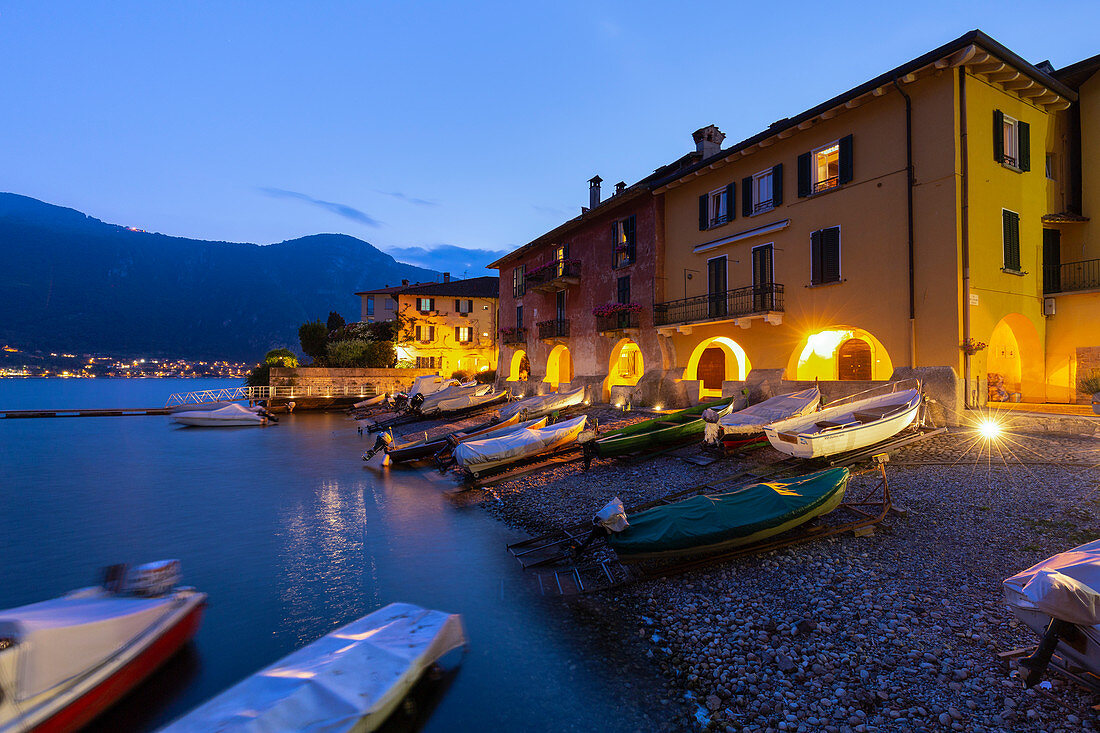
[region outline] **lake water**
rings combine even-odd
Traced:
[[[391,602],[404,601],[462,614],[470,640],[469,651],[455,675],[420,707],[431,711],[423,731],[628,731],[653,729],[637,687],[627,688],[616,665],[604,661],[600,638],[579,624],[568,606],[536,597],[504,545],[521,537],[477,508],[458,508],[445,494],[455,483],[432,472],[388,471],[364,465],[359,456],[373,442],[341,414],[295,414],[265,428],[203,429],[177,427],[164,416],[0,420],[0,609],[41,600],[93,582],[103,565],[180,558],[186,582],[209,594],[209,606],[195,643],[94,727],[99,730],[149,730],[168,722],[242,678],[334,628]],[[0,380],[0,408],[160,407],[170,392],[239,385],[235,380]]]

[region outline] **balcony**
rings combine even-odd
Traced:
[[[574,285],[580,283],[581,264],[579,260],[569,260],[553,261],[526,275],[525,280],[526,287],[535,291],[548,292],[563,290],[570,285]]]
[[[596,319],[598,332],[602,334],[609,334],[626,330],[627,329],[639,329],[639,312],[621,312],[603,316],[597,316]]]
[[[1100,289],[1100,259],[1092,259],[1083,261],[1044,266],[1043,275],[1044,294],[1062,293],[1083,290]]]
[[[656,326],[707,321],[723,321],[747,316],[772,312],[782,312],[784,308],[783,297],[784,285],[771,283],[758,286],[751,286],[734,289],[721,293],[702,295],[654,305],[654,318]]]
[[[502,330],[501,342],[505,345],[522,345],[526,344],[527,333],[527,329],[519,327],[507,328]]]
[[[537,325],[539,333],[539,339],[548,340],[546,339],[567,338],[570,334],[570,321],[562,319],[558,319],[539,322]]]

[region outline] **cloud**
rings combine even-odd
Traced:
[[[437,244],[428,246],[398,247],[384,247],[385,251],[400,261],[440,271],[449,272],[457,278],[482,276],[488,274],[496,274],[495,270],[486,270],[485,266],[512,250],[493,250],[466,248],[448,244]]]
[[[321,200],[303,193],[276,188],[262,187],[259,190],[268,196],[301,200],[326,210],[337,215],[362,224],[373,227],[380,227],[382,223],[364,212],[349,205]]]
[[[401,192],[389,192],[379,190],[378,193],[398,199],[417,206],[433,207],[440,206],[439,202],[409,196]]]

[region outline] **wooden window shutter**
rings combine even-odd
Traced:
[[[1017,122],[1018,138],[1018,158],[1017,165],[1021,171],[1031,171],[1030,128],[1029,124],[1021,121]]]
[[[460,328],[456,326],[454,328],[454,335],[456,342],[461,342],[462,338],[461,340]]]
[[[1020,271],[1021,267],[1020,259],[1019,222],[1019,215],[1014,212],[1004,210],[1002,214],[1003,218],[1004,268],[1008,270]]]
[[[753,178],[750,176],[742,179],[742,216],[747,217],[753,213]]]
[[[821,249],[822,231],[815,231],[811,233],[811,284],[818,284],[822,282],[821,271]]]
[[[783,165],[780,163],[774,166],[772,170],[772,192],[773,190],[772,203],[773,207],[777,207],[782,204],[783,192]]]
[[[435,339],[435,329],[434,324],[433,326],[429,326],[428,329],[429,334],[428,339],[430,341],[434,341]]]
[[[736,210],[737,206],[736,199],[736,182],[730,182],[727,186],[725,192],[727,219],[729,221],[736,219]]]
[[[995,161],[1002,164],[1004,160],[1004,141],[1003,137],[1004,129],[1004,116],[1002,110],[993,110],[993,152]]]
[[[421,327],[422,326],[419,325],[415,326],[415,337],[417,341],[422,340],[421,337]]]
[[[455,299],[454,302],[454,310],[457,314],[457,312],[461,312],[461,303],[459,299]]]
[[[699,230],[702,231],[708,229],[709,223],[709,213],[708,194],[699,195]]]
[[[798,197],[808,197],[811,192],[811,153],[807,152],[798,156],[797,163],[797,193]]]
[[[836,282],[840,280],[840,227],[832,227],[822,231],[821,251],[822,259],[822,282]]]
[[[839,161],[838,183],[842,185],[851,182],[854,176],[853,136],[850,134],[840,139],[838,155]]]
[[[636,258],[636,217],[632,215],[624,223],[626,230],[626,241],[628,249],[627,256],[632,263]]]

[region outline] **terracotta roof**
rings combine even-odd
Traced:
[[[402,284],[394,286],[389,286],[382,288],[375,289],[354,293],[358,296],[377,294],[396,294],[404,290],[409,287],[414,287],[430,283],[414,283],[412,284]]]

